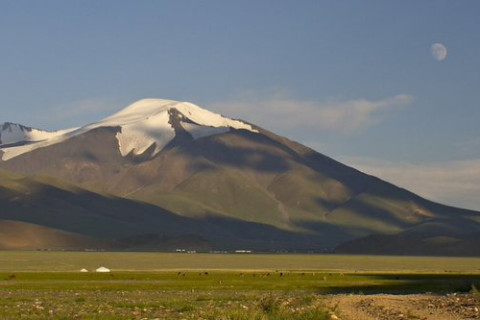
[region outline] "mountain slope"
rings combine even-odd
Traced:
[[[386,182],[353,169],[306,147],[251,124],[217,115],[189,103],[149,99],[140,101],[101,121],[44,141],[23,146],[2,146],[0,168],[25,174],[41,174],[57,181],[65,181],[97,195],[102,194],[131,203],[144,203],[154,210],[167,211],[172,216],[189,222],[190,229],[178,229],[179,234],[191,233],[201,236],[210,235],[209,239],[214,247],[227,243],[232,247],[247,244],[257,248],[306,250],[306,248],[320,250],[334,247],[342,243],[373,234],[393,235],[407,232],[426,233],[433,236],[463,236],[480,232],[480,213],[436,204]],[[212,225],[219,237],[212,236]],[[264,232],[265,237],[259,236],[256,232]]]
[[[179,247],[205,250],[215,247],[223,250],[249,247],[258,250],[273,250],[279,245],[289,250],[293,250],[300,244],[308,250],[321,250],[323,240],[319,237],[308,237],[285,231],[264,224],[252,223],[236,219],[210,216],[195,219],[179,216],[158,207],[135,201],[94,193],[47,176],[28,176],[0,171],[0,246],[5,249],[37,249],[41,248],[60,249],[83,249],[87,248],[143,250],[148,249],[172,250]],[[2,224],[11,228],[2,233]]]
[[[63,249],[106,248],[105,244],[96,239],[72,233],[43,226],[18,221],[6,220],[0,220],[0,250],[18,250],[35,248],[40,249],[48,248],[49,249]]]

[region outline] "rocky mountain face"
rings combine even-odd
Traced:
[[[440,237],[461,241],[480,232],[480,213],[436,204],[398,187],[344,165],[311,149],[244,121],[226,118],[189,103],[166,100],[142,100],[99,122],[82,127],[42,135],[38,138],[16,134],[16,139],[0,141],[0,219],[32,224],[60,232],[74,233],[75,244],[82,246],[81,238],[109,248],[146,248],[168,250],[173,243],[196,248],[310,251],[328,251],[338,246],[342,252],[353,251],[375,253],[376,244],[370,236],[404,237],[411,234],[431,242],[436,249],[428,247],[424,250],[442,254]],[[7,128],[29,128],[18,125],[3,125],[2,136]]]

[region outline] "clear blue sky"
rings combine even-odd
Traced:
[[[118,1],[32,1],[0,1],[0,122],[10,121],[47,129],[57,129],[76,126],[95,121],[141,98],[154,97],[189,101],[230,116],[240,117],[313,147],[319,151],[418,192],[434,200],[480,209],[480,157],[480,0],[452,1],[385,0],[371,1],[261,1]],[[444,44],[449,52],[446,59],[438,62],[430,53],[430,45],[438,42]],[[413,181],[423,173],[426,177],[420,181]],[[434,185],[425,185],[425,179]]]

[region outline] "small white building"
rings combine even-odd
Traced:
[[[85,273],[83,272],[88,272],[88,270],[84,268],[79,271],[82,272]]]
[[[252,253],[252,251],[250,250],[235,250],[235,253],[246,254]]]
[[[96,272],[105,273],[111,272],[111,270],[107,268],[102,266],[102,267],[97,268],[96,271]]]

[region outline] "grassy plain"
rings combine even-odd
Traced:
[[[304,271],[308,270],[342,272],[357,272],[434,273],[459,273],[480,274],[480,258],[420,257],[343,255],[273,254],[189,254],[167,253],[107,252],[53,252],[31,251],[0,251],[0,272],[23,271],[45,272],[58,271],[77,271],[83,268],[92,269],[104,266],[116,271],[154,271],[177,270],[288,270]]]
[[[335,293],[367,294],[372,293],[425,293],[467,292],[480,284],[480,259],[470,258],[395,257],[318,255],[193,254],[82,252],[0,252],[0,319],[182,319],[329,319],[334,308],[325,304],[324,295]],[[78,272],[82,267],[92,271],[101,265],[111,269],[112,273]]]

